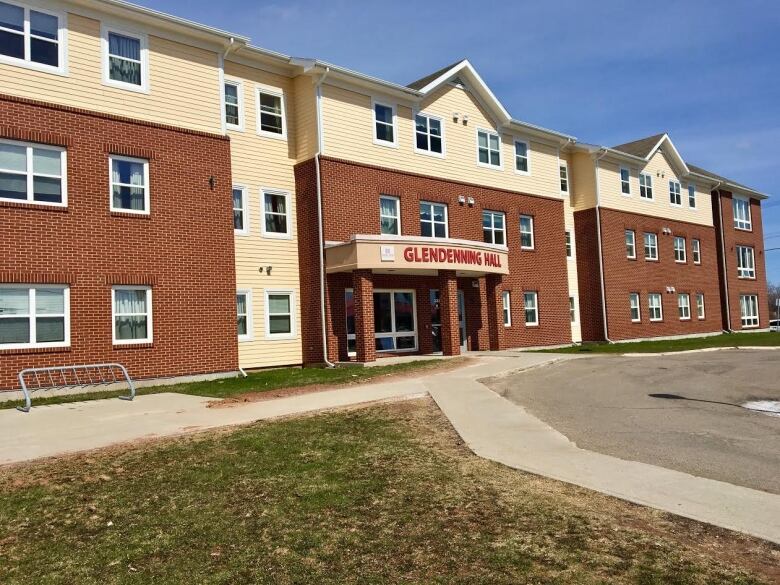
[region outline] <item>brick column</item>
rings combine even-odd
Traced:
[[[353,275],[354,306],[355,318],[356,350],[356,361],[361,362],[371,362],[376,360],[376,354],[374,332],[373,275],[370,270],[354,270]]]
[[[457,303],[457,281],[455,271],[449,270],[439,270],[440,309],[441,315],[441,327],[442,349],[443,355],[460,355],[460,342]]]
[[[502,280],[502,275],[490,274],[486,278],[486,300],[488,317],[489,339],[489,344],[490,350],[496,351],[505,347],[504,338],[505,328],[503,323]],[[518,300],[510,297],[511,303],[513,304]]]

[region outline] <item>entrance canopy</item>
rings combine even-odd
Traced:
[[[479,276],[487,274],[508,274],[508,250],[506,246],[456,239],[409,237],[366,235],[355,235],[349,242],[326,245],[326,269],[328,273],[348,272],[359,269],[402,274],[433,274],[439,270],[455,270],[458,276]]]

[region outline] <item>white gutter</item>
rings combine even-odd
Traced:
[[[718,182],[711,192],[717,193],[718,211],[720,234],[720,243],[722,255],[722,259],[723,278],[725,302],[727,316],[726,329],[730,334],[734,332],[731,326],[731,319],[729,295],[726,254],[722,208],[722,202],[720,190],[722,182]]]
[[[608,154],[608,149],[602,149],[596,157],[594,162],[595,166],[595,183],[597,230],[598,253],[599,259],[600,284],[602,300],[602,314],[605,340],[609,343],[613,343],[608,334],[608,324],[606,303],[605,282],[602,243],[600,208],[599,169],[599,160]]]

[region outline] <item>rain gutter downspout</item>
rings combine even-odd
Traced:
[[[734,332],[731,326],[731,318],[729,294],[726,255],[722,205],[722,200],[720,190],[720,186],[724,183],[720,180],[711,191],[716,193],[718,205],[718,213],[720,233],[721,259],[722,264],[724,293],[727,321],[726,319],[726,331],[730,333]]]
[[[596,205],[597,234],[600,280],[600,285],[602,300],[601,306],[605,340],[609,343],[613,343],[609,336],[606,304],[605,281],[603,261],[602,238],[601,228],[600,207],[599,170],[599,161],[608,153],[608,149],[602,148],[599,152],[595,159],[595,183]]]

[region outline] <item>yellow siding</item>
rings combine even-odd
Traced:
[[[581,152],[577,152],[570,155],[570,168],[572,188],[572,197],[571,201],[575,211],[579,211],[595,207],[596,202],[595,185],[595,163],[589,154]]]
[[[311,77],[305,76],[300,76],[294,79],[293,86],[294,95],[292,99],[295,107],[295,116],[294,121],[297,149],[297,161],[304,161],[312,158],[316,154],[317,148],[316,117],[316,100],[314,83]]]
[[[231,141],[233,183],[247,188],[249,204],[248,220],[249,234],[235,236],[237,289],[250,289],[252,293],[252,340],[239,342],[239,364],[245,368],[251,368],[298,364],[302,362],[300,310],[300,297],[295,206],[295,184],[293,168],[296,161],[295,144],[295,129],[291,122],[295,120],[296,104],[291,95],[293,81],[285,77],[228,61],[225,64],[225,79],[242,82],[244,131],[228,131]],[[265,339],[265,290],[293,290],[296,298],[296,338],[288,340]],[[256,90],[258,86],[269,87],[284,92],[288,141],[258,135],[256,130],[257,118]],[[292,239],[263,238],[261,231],[262,212],[261,188],[279,189],[290,193],[290,215]],[[271,276],[266,273],[266,266],[272,266]]]
[[[100,21],[69,13],[67,17],[67,76],[41,72],[17,66],[0,63],[0,76],[3,93],[96,111],[123,115],[142,120],[171,124],[204,131],[220,132],[220,107],[218,57],[216,53],[149,35],[149,93],[141,93],[107,86],[102,83],[101,26]]]
[[[566,162],[568,166],[568,174],[570,189],[572,196],[568,197],[564,197],[563,201],[565,230],[571,232],[572,248],[572,257],[567,259],[567,273],[569,296],[575,298],[576,321],[571,324],[572,341],[577,342],[582,341],[580,320],[577,263],[577,251],[575,239],[575,232],[573,198],[575,175],[573,156],[561,154],[560,158],[562,162]]]
[[[499,170],[479,166],[477,162],[477,128],[495,130],[495,126],[475,99],[467,91],[447,85],[427,97],[421,106],[421,111],[443,118],[445,153],[443,158],[415,152],[414,139],[413,110],[405,106],[397,106],[397,148],[378,145],[373,142],[372,96],[326,84],[323,88],[324,155],[416,173],[538,195],[560,197],[556,147],[531,140],[530,175],[522,175],[515,172],[514,138],[529,140],[527,136],[502,131],[501,161],[503,168]],[[453,121],[454,111],[462,115],[458,122]],[[467,114],[469,119],[465,125],[462,119],[463,114]],[[393,103],[386,99],[378,99],[384,103]]]
[[[711,199],[708,191],[703,184],[698,184],[696,193],[697,205],[696,209],[689,208],[688,203],[687,181],[680,179],[663,153],[659,150],[644,167],[624,164],[606,160],[600,161],[599,177],[600,201],[602,207],[705,225],[713,225]],[[639,172],[646,172],[652,175],[654,199],[650,201],[639,197]],[[681,185],[682,207],[673,206],[669,200],[669,180],[678,180]],[[630,169],[631,194],[628,196],[621,193],[619,169],[622,166]]]

